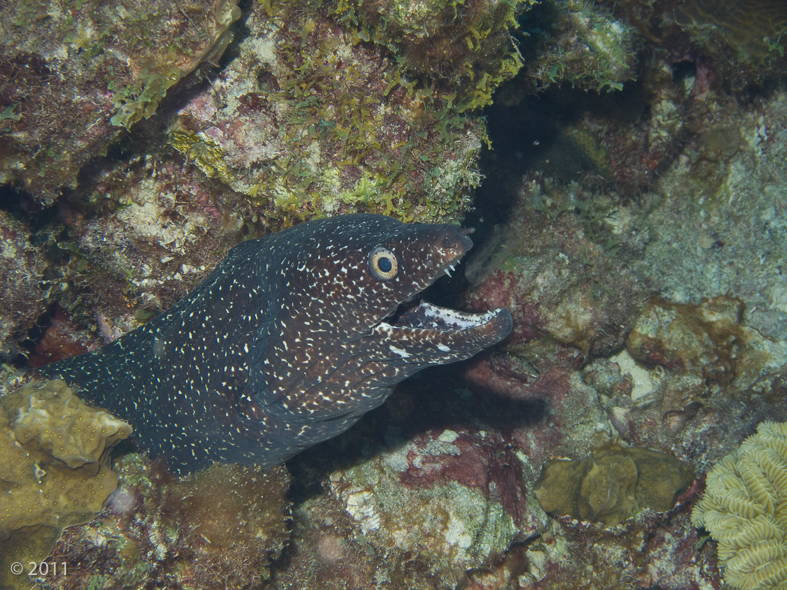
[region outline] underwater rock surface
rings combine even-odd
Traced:
[[[103,154],[124,129],[153,114],[169,89],[203,62],[218,60],[233,37],[228,27],[241,15],[236,0],[208,0],[192,2],[181,10],[174,5],[153,0],[140,0],[121,4],[96,0],[75,3],[59,0],[55,2],[5,2],[0,9],[3,26],[0,39],[0,131],[8,140],[0,157],[0,184],[12,184],[22,187],[41,203],[51,204],[63,189],[76,187],[78,173],[90,159]]]
[[[156,464],[138,455],[126,455],[115,464],[119,484],[106,509],[89,524],[67,529],[53,550],[50,559],[69,564],[71,577],[41,577],[35,580],[43,588],[99,587],[118,590],[154,584],[163,587],[190,590],[216,590],[228,588],[250,589],[264,587],[271,576],[271,564],[279,558],[289,538],[289,475],[283,466],[270,470],[232,465],[212,466],[188,478],[177,479]]]
[[[4,361],[19,353],[19,344],[22,340],[21,336],[31,327],[46,308],[46,297],[42,285],[42,281],[47,262],[44,256],[29,241],[30,228],[24,223],[4,211],[0,211],[0,284],[0,358]]]

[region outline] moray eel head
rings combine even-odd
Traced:
[[[420,293],[442,276],[449,273],[472,246],[472,242],[465,232],[453,225],[405,224],[390,218],[372,215],[354,215],[323,220],[321,230],[314,233],[307,247],[292,254],[295,258],[286,264],[285,286],[293,295],[282,316],[288,318],[286,328],[280,332],[293,353],[274,370],[268,388],[299,375],[296,385],[280,392],[288,412],[300,415],[320,415],[321,419],[335,419],[340,416],[358,416],[384,401],[395,384],[427,366],[464,360],[505,338],[512,330],[512,318],[507,308],[476,314],[447,309],[418,300]],[[310,340],[311,345],[296,350],[292,343]]]

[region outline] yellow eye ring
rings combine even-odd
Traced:
[[[382,247],[376,247],[371,252],[369,258],[369,266],[372,273],[375,277],[381,280],[388,280],[394,278],[398,272],[398,261],[394,253],[387,249]]]

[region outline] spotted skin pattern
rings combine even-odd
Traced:
[[[166,312],[102,349],[44,367],[40,372],[82,388],[80,396],[132,423],[137,441],[154,456],[165,455],[172,470],[182,474],[218,461],[274,466],[306,448],[344,432],[365,413],[386,401],[396,384],[425,367],[463,360],[507,337],[513,323],[507,309],[473,315],[414,301],[397,313],[398,304],[411,300],[457,263],[473,242],[452,225],[405,224],[385,216],[358,214],[307,222],[282,232],[239,244],[196,289]]]

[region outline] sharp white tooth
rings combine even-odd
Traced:
[[[454,265],[449,265],[449,266],[451,270],[451,271],[455,271],[455,269]]]
[[[451,274],[447,268],[443,270],[450,278]]]

